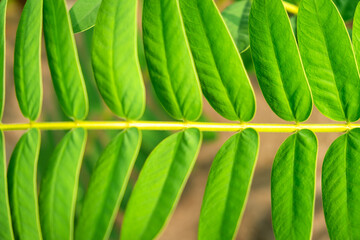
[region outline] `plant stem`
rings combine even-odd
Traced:
[[[295,15],[297,15],[298,11],[298,7],[296,5],[283,1],[283,4],[287,12],[291,13]]]
[[[32,128],[37,128],[41,130],[68,130],[74,128],[82,128],[92,130],[117,130],[135,127],[141,130],[167,130],[172,131],[181,130],[189,128],[197,128],[202,131],[217,132],[236,132],[248,128],[252,128],[260,132],[294,132],[303,129],[308,129],[317,132],[344,132],[354,128],[360,128],[360,124],[353,124],[349,123],[339,124],[272,124],[250,123],[218,123],[196,122],[165,122],[143,121],[76,121],[72,122],[36,122],[12,124],[0,124],[0,130],[6,131],[25,130]]]

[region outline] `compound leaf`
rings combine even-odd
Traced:
[[[13,232],[13,230],[11,220],[10,210],[8,198],[8,188],[6,174],[6,166],[5,145],[5,141],[3,132],[1,130],[0,135],[0,189],[0,239],[6,240],[10,240],[14,239]]]
[[[344,20],[345,21],[351,20],[354,16],[355,11],[356,7],[359,2],[359,0],[333,0],[333,1],[336,5],[340,13]]]
[[[187,34],[201,84],[203,92],[208,101],[215,110],[224,117],[230,120],[250,121],[253,117],[255,112],[255,102],[254,93],[240,55],[218,10],[213,0],[180,0],[180,5]]]
[[[128,119],[135,120],[141,117],[145,109],[145,89],[143,83],[137,52],[137,0],[103,0],[100,7],[93,34],[92,51],[92,61],[96,82],[99,90],[106,103],[113,112],[119,116]]]
[[[322,193],[323,205],[326,223],[329,233],[330,239],[360,239],[360,180],[360,129],[354,129],[341,136],[332,143],[325,156],[322,171]]]
[[[275,113],[283,120],[300,122],[304,121],[310,116],[312,109],[312,100],[310,90],[307,81],[296,42],[289,19],[281,0],[254,0],[251,9],[249,22],[250,44],[257,77],[262,91],[267,102]]]
[[[42,26],[43,4],[43,0],[27,0],[21,16],[17,31],[15,47],[14,66],[14,77],[16,94],[22,114],[33,122],[37,119],[40,113],[42,104],[42,87],[41,64],[41,48]]]
[[[53,154],[49,160],[49,164],[41,181],[39,199],[41,227],[45,239],[65,239],[73,239],[73,226],[75,210],[75,206],[77,194],[80,169],[84,152],[86,143],[87,133],[85,129],[80,128],[69,131],[56,147]]]
[[[166,224],[175,208],[188,178],[195,163],[201,144],[202,137],[201,132],[197,129],[188,129],[172,135],[164,140],[155,148],[146,161],[140,173],[127,206],[122,227],[121,236],[123,240],[151,239],[155,238]]]
[[[86,118],[88,111],[88,99],[82,71],[80,66],[79,59],[68,12],[67,11],[65,0],[46,0],[44,3],[44,20],[44,32],[48,61],[54,86],[60,104],[65,114],[69,117],[78,120],[82,120]]]
[[[82,32],[87,30],[93,27],[95,24],[97,16],[102,0],[90,0],[92,1],[84,0],[77,0],[70,10],[69,13],[71,20],[72,26],[74,33]]]
[[[42,238],[39,220],[37,185],[37,165],[40,147],[40,131],[37,129],[31,129],[22,136],[16,145],[9,162],[8,173],[8,182],[9,200],[15,239],[34,240],[41,240]]]
[[[360,81],[359,75],[350,39],[344,23],[339,13],[331,0],[302,0],[300,6],[298,16],[298,42],[304,66],[311,88],[315,104],[320,111],[329,118],[339,121],[348,121],[352,122],[358,120],[360,116],[360,92],[358,88]]]
[[[237,47],[239,52],[242,52],[248,49],[250,45],[249,36],[249,17],[251,6],[251,0],[241,0],[243,1],[236,2],[227,7],[222,13],[222,16]]]
[[[115,137],[105,150],[98,161],[90,180],[89,186],[78,221],[75,233],[75,239],[91,240],[108,239],[113,226],[114,221],[124,194],[130,175],[139,151],[141,143],[141,132],[135,128],[131,128],[122,132]]]
[[[302,130],[288,137],[280,147],[276,155],[273,165],[271,177],[271,203],[273,228],[276,239],[311,239],[312,225],[314,212],[315,190],[316,163],[317,155],[317,139],[314,133],[309,130]]]
[[[202,111],[202,99],[200,86],[186,36],[181,16],[178,0],[144,0],[143,13],[143,34],[145,54],[150,75],[151,80],[155,91],[161,103],[167,112],[174,118],[180,120],[197,120]]]
[[[233,239],[239,226],[246,203],[258,154],[259,144],[259,140],[258,133],[252,129],[246,129],[241,132],[231,137],[221,148],[217,154],[211,168],[205,192],[201,210],[199,226],[199,239]]]
[[[6,16],[7,0],[0,0],[0,52],[0,120],[2,119],[4,107],[5,99],[5,72],[6,52],[6,36],[5,32]]]

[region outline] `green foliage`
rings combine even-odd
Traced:
[[[2,119],[5,100],[5,70],[6,50],[6,40],[5,36],[6,36],[5,32],[6,16],[7,0],[0,0],[0,35],[1,33],[0,42],[0,102],[0,119]]]
[[[352,40],[355,54],[356,60],[358,67],[360,64],[360,5],[358,5],[356,9],[356,10],[353,23],[352,36]]]
[[[93,27],[95,24],[98,13],[102,0],[94,0],[90,1],[86,0],[77,0],[69,12],[71,19],[72,26],[74,33],[85,31]]]
[[[344,20],[345,21],[351,20],[354,16],[355,10],[359,2],[359,0],[333,0],[333,1],[336,5],[338,8],[338,9]]]

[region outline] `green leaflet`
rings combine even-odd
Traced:
[[[238,229],[248,196],[259,149],[259,137],[257,132],[252,129],[246,129],[241,132],[231,137],[221,148],[217,154],[211,168],[206,187],[200,215],[199,230],[199,239],[233,239]]]
[[[164,140],[155,148],[146,161],[137,181],[127,206],[122,227],[121,236],[122,240],[154,239],[166,224],[175,208],[179,199],[186,182],[195,163],[201,144],[202,137],[201,132],[197,129],[188,129],[172,135]]]
[[[248,49],[250,44],[249,39],[249,17],[251,6],[251,0],[241,0],[243,1],[236,2],[232,4],[228,7],[222,12],[222,16],[235,42],[240,53]]]
[[[92,240],[108,239],[123,196],[133,167],[141,145],[141,132],[135,128],[131,128],[122,132],[115,137],[105,150],[98,161],[90,180],[89,186],[78,222],[76,227],[75,236],[76,239]]]
[[[319,110],[326,116],[334,120],[353,122],[360,118],[360,92],[358,88],[360,81],[353,51],[349,36],[343,21],[334,4],[329,0],[302,0],[300,6],[298,16],[298,39],[300,51],[312,92],[315,104]]]
[[[5,42],[6,42],[5,34],[6,14],[7,0],[0,0],[0,52],[0,120],[2,119],[4,107],[5,99],[5,71],[6,51],[6,46]]]
[[[4,135],[2,131],[1,130],[0,137],[0,159],[1,157],[0,164],[0,239],[6,240],[10,240],[14,239],[12,226],[11,219],[9,203],[8,198],[8,188],[6,174],[6,165],[5,144]]]
[[[42,104],[42,85],[41,62],[41,45],[43,2],[42,0],[28,0],[25,4],[18,27],[16,37],[14,63],[14,77],[16,93],[20,108],[23,115],[33,121],[37,119],[40,113]]]
[[[360,176],[359,172],[360,160],[360,129],[354,129],[341,136],[332,143],[325,156],[322,171],[322,193],[323,205],[326,223],[330,237],[330,239],[360,239]]]
[[[253,117],[255,112],[255,97],[241,58],[225,24],[213,0],[180,0],[180,5],[186,31],[189,41],[204,95],[215,110],[224,117],[230,120],[250,121]]]
[[[141,117],[145,109],[145,89],[143,83],[137,52],[137,0],[103,0],[100,7],[94,30],[92,45],[92,61],[96,82],[99,90],[106,103],[112,111],[120,117],[135,120]]]
[[[80,169],[84,152],[86,143],[87,133],[85,129],[80,128],[69,131],[56,147],[52,156],[49,160],[48,166],[41,181],[39,199],[41,227],[44,238],[48,240],[55,240],[60,239],[64,240],[69,239],[73,239],[73,226],[75,210],[75,206],[77,194]]]
[[[359,0],[333,0],[337,7],[345,22],[346,21],[350,20],[354,17],[355,9],[359,2]]]
[[[46,0],[44,3],[44,32],[48,61],[55,90],[62,109],[67,116],[76,120],[82,120],[86,118],[88,111],[88,99],[82,71],[80,65],[70,20],[66,7],[65,0]]]
[[[311,130],[302,130],[288,137],[280,147],[275,157],[272,170],[271,179],[271,203],[273,228],[276,239],[311,239],[312,226],[313,222],[315,195],[315,185],[316,169],[317,151],[318,145],[316,136]]]
[[[202,111],[202,99],[200,86],[185,33],[179,6],[179,0],[144,0],[143,13],[143,34],[145,54],[151,80],[155,91],[161,103],[167,112],[174,118],[180,120],[197,120]]]
[[[71,20],[72,26],[74,33],[85,31],[91,28],[95,25],[96,19],[102,0],[93,0],[89,1],[87,0],[77,0],[70,10],[69,13]]]
[[[355,54],[358,67],[359,65],[360,67],[360,4],[359,4],[356,9],[356,10],[353,22],[352,35],[352,40]]]
[[[257,77],[264,96],[271,109],[281,118],[287,121],[293,121],[300,122],[304,121],[310,116],[312,109],[312,99],[307,80],[300,57],[299,52],[290,22],[281,0],[254,0],[251,9],[249,22],[250,44]]]
[[[37,165],[40,146],[40,131],[37,129],[31,129],[22,136],[16,145],[11,157],[8,169],[8,182],[9,200],[15,239],[30,240],[41,240],[42,238],[39,220],[37,187]]]

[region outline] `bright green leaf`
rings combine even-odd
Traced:
[[[88,101],[86,89],[82,71],[80,65],[76,46],[71,24],[66,5],[65,0],[46,0],[44,3],[44,33],[48,60],[55,91],[61,106],[65,114],[69,117],[78,120],[82,120],[86,118],[88,111]]]
[[[359,2],[359,0],[333,0],[333,1],[336,5],[340,13],[344,20],[345,21],[351,20],[354,16],[355,10]]]
[[[71,19],[73,29],[74,33],[85,31],[91,28],[95,25],[96,18],[101,4],[102,0],[77,0],[70,10],[69,12]]]
[[[298,39],[300,51],[312,92],[315,104],[319,110],[326,116],[334,120],[352,122],[358,120],[360,116],[360,91],[357,90],[360,85],[360,80],[350,39],[344,23],[339,13],[331,0],[302,0],[300,6],[298,16]]]
[[[7,0],[0,0],[0,52],[0,120],[2,119],[5,100],[5,75],[6,49],[6,40],[5,36],[6,36],[5,32],[6,16]]]
[[[1,130],[0,137],[0,191],[0,239],[6,240],[10,240],[14,239],[12,226],[11,219],[9,203],[8,198],[8,188],[6,174],[6,163],[5,146],[4,135],[2,131]]]
[[[121,232],[121,239],[126,240],[149,239],[154,239],[165,225],[168,221],[178,202],[183,189],[188,178],[195,163],[201,144],[202,136],[198,129],[188,129],[172,135],[164,140],[155,148],[146,161],[137,181],[127,206]]]
[[[39,220],[37,184],[37,165],[40,146],[40,131],[37,129],[31,129],[21,137],[16,145],[11,157],[8,170],[8,182],[9,200],[15,239],[30,240],[41,240],[42,238]]]
[[[26,3],[21,16],[16,36],[14,63],[14,77],[16,94],[22,114],[26,117],[33,121],[37,119],[40,113],[42,104],[42,85],[41,62],[41,48],[42,26],[43,0],[28,0]]]
[[[352,34],[352,40],[355,54],[358,67],[359,65],[360,67],[360,4],[359,4],[356,9],[356,10],[353,23]]]
[[[252,129],[246,129],[241,132],[231,137],[221,148],[217,154],[211,168],[205,192],[201,210],[199,226],[199,239],[233,239],[238,229],[248,196],[257,158],[259,146],[259,138],[257,132]]]
[[[202,111],[202,100],[200,86],[186,36],[181,16],[178,0],[144,0],[143,13],[143,34],[145,54],[150,75],[151,80],[155,91],[161,103],[167,112],[174,118],[180,120],[196,120],[200,115]]]
[[[249,40],[249,17],[251,6],[251,0],[241,0],[243,1],[236,2],[227,7],[222,13],[222,17],[223,17],[228,28],[234,40],[239,51],[242,52],[249,48],[250,43]]]
[[[354,129],[341,136],[332,143],[325,156],[322,171],[322,192],[323,206],[327,228],[331,239],[360,239],[360,167],[360,129]]]
[[[274,232],[276,239],[311,239],[312,226],[313,222],[315,195],[315,182],[316,170],[317,150],[318,146],[317,139],[314,133],[309,130],[302,130],[288,137],[280,147],[276,155],[273,165],[271,179],[271,194],[272,220]]]
[[[73,226],[75,210],[75,206],[77,194],[80,169],[84,152],[86,143],[87,133],[85,129],[79,128],[73,130],[66,134],[64,138],[60,142],[55,149],[53,154],[49,160],[48,166],[41,181],[39,199],[41,227],[44,239],[51,240],[56,240],[60,239],[64,240],[69,239],[73,239]]]
[[[250,121],[253,117],[255,112],[255,100],[253,90],[250,83],[241,58],[234,42],[231,37],[227,28],[213,0],[180,0],[180,5],[186,31],[189,41],[204,95],[215,110],[224,117],[230,120]]]
[[[289,19],[281,0],[254,0],[251,9],[249,22],[250,44],[257,77],[262,91],[267,102],[275,113],[283,120],[300,122],[304,121],[310,116],[312,109],[312,100],[310,90],[307,81],[296,42]]]
[[[143,114],[145,107],[145,89],[143,83],[137,52],[137,0],[103,0],[100,7],[94,30],[92,46],[92,61],[96,82],[99,90],[106,103],[113,112],[121,117],[134,120],[139,119]]]
[[[87,240],[93,240],[108,239],[123,196],[132,170],[141,145],[141,133],[135,127],[122,132],[110,143],[101,156],[97,163],[94,171],[91,177],[88,189],[77,225],[74,237],[78,240],[82,239]]]

